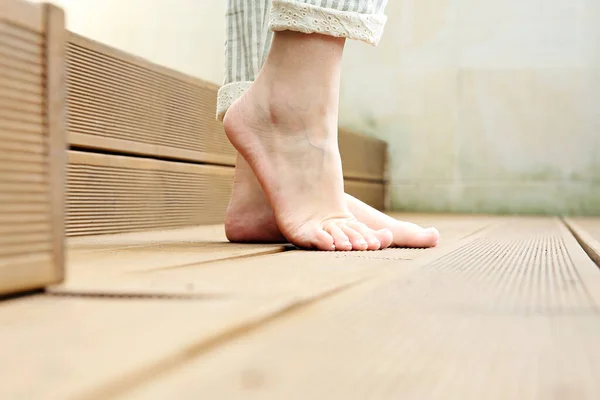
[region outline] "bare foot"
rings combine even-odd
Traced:
[[[385,229],[377,232],[360,223],[349,211],[344,198],[341,162],[337,141],[337,125],[340,67],[344,40],[322,35],[308,35],[289,31],[276,33],[266,62],[256,80],[246,93],[229,108],[224,120],[225,133],[254,172],[272,208],[276,223],[282,235],[293,244],[303,248],[316,248],[322,250],[374,250],[387,247],[391,242],[391,232]],[[235,239],[231,219],[228,219],[229,238]],[[241,191],[242,176],[237,176],[235,191]],[[267,223],[264,234],[275,231],[272,223]]]
[[[243,158],[238,156],[233,193],[228,209],[225,224],[226,236],[233,242],[249,242],[278,243],[287,241],[279,230],[273,211],[258,181],[250,168]],[[435,247],[439,241],[439,232],[434,228],[424,229],[414,224],[397,220],[373,208],[346,193],[345,200],[349,210],[358,220],[364,223],[369,227],[376,230],[387,228],[391,231],[393,237],[391,247],[405,247],[422,248]]]

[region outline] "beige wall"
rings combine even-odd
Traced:
[[[479,212],[512,212],[600,214],[600,1],[592,0],[391,0],[387,10],[389,21],[383,41],[377,49],[358,43],[349,43],[345,59],[341,105],[341,124],[382,137],[390,143],[392,203],[395,209]],[[218,83],[222,80],[225,0],[56,0],[67,9],[69,29],[191,75]]]
[[[593,0],[394,0],[388,6],[389,23],[384,38],[378,50],[354,45],[346,56],[341,118],[343,124],[373,132],[390,142],[392,159],[392,200],[395,209],[501,212],[565,213],[600,213],[600,2]]]

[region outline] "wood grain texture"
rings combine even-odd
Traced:
[[[68,38],[67,53],[67,78],[69,114],[68,123],[71,145],[84,148],[107,150],[129,154],[135,154],[228,165],[234,165],[236,153],[226,138],[221,124],[215,120],[215,114],[217,86],[156,65],[131,55],[71,33]]]
[[[62,280],[64,266],[62,249],[63,231],[61,223],[64,186],[61,180],[64,168],[65,140],[66,136],[63,121],[65,107],[63,77],[64,19],[62,11],[52,6],[10,0],[1,0],[0,5],[0,229],[0,294],[36,289]]]
[[[0,320],[5,321],[0,332],[0,346],[5,362],[0,365],[0,374],[3,378],[0,388],[0,397],[4,399],[23,399],[42,398],[46,399],[89,398],[95,394],[104,399],[110,398],[101,394],[109,388],[118,387],[155,373],[165,365],[176,364],[191,355],[200,353],[223,335],[244,329],[285,308],[285,304],[266,304],[260,301],[202,298],[195,299],[127,298],[39,296],[0,303]]]
[[[138,231],[220,223],[223,221],[231,192],[233,180],[233,168],[216,166],[189,164],[137,158],[70,151],[67,179],[67,234],[73,236]]]
[[[126,398],[160,399],[168,395],[176,398],[313,399],[545,399],[552,398],[593,400],[600,397],[600,347],[597,340],[600,323],[598,288],[600,271],[588,258],[565,227],[556,219],[508,220],[454,251],[406,272],[399,264],[396,273],[349,290],[290,315],[191,362],[126,394]]]

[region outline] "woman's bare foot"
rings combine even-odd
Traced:
[[[226,235],[231,242],[274,243],[287,241],[280,232],[272,210],[259,182],[250,168],[243,158],[238,156],[233,193],[227,212],[225,224]],[[404,247],[425,248],[437,246],[439,239],[439,232],[434,228],[424,229],[414,224],[397,220],[373,208],[346,193],[345,200],[349,210],[356,218],[372,229],[378,230],[388,228],[391,232],[393,237],[391,245],[395,247]]]
[[[391,242],[391,232],[385,229],[377,232],[358,222],[348,210],[344,196],[341,162],[337,141],[337,124],[340,70],[344,39],[285,31],[276,33],[266,62],[256,80],[246,93],[229,108],[224,120],[225,131],[229,139],[255,173],[273,210],[276,223],[282,235],[292,243],[303,248],[316,248],[322,250],[374,250],[387,247]],[[238,176],[235,190],[241,190],[239,183],[244,179]],[[231,220],[228,224],[229,237],[233,239]],[[272,224],[266,224],[270,232],[274,228]]]

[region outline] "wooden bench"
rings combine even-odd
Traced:
[[[65,31],[63,12],[52,5],[32,4],[14,0],[0,0],[0,295],[18,291],[36,289],[61,280],[63,276],[64,202],[65,136],[64,59]]]

